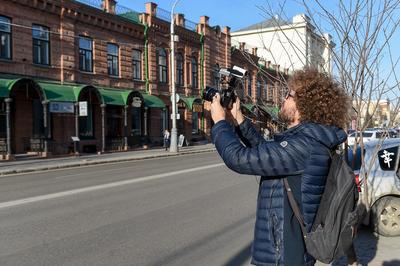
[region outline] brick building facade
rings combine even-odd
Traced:
[[[170,24],[167,11],[161,9],[154,3],[146,3],[146,13],[140,14],[118,5],[115,0],[84,0],[76,1],[34,0],[0,0],[0,149],[4,157],[11,158],[13,154],[35,152],[43,155],[124,150],[145,145],[160,145],[164,128],[170,128],[171,100]],[[251,73],[240,95],[247,103],[248,110],[252,115],[257,102],[265,113],[255,111],[254,119],[271,119],[276,111],[267,108],[266,104],[277,106],[281,86],[271,82],[273,76],[280,78],[282,73],[259,64],[256,55],[243,49],[237,50],[231,48],[230,27],[209,26],[209,18],[203,15],[197,24],[186,20],[183,14],[175,14],[175,34],[180,37],[175,46],[176,91],[181,98],[177,105],[180,116],[178,123],[178,134],[183,134],[189,142],[208,139],[212,124],[209,113],[209,103],[201,101],[201,94],[206,85],[218,86],[218,67],[242,66]]]

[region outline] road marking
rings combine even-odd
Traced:
[[[74,195],[82,193],[95,191],[110,188],[131,184],[147,181],[158,179],[170,176],[188,173],[218,167],[225,165],[223,162],[216,164],[198,167],[171,172],[148,176],[127,180],[115,182],[99,185],[76,189],[44,195],[32,197],[16,200],[0,203],[0,209],[17,206],[30,203],[51,199]]]

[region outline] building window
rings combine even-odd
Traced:
[[[0,16],[0,58],[3,59],[11,59],[11,21],[8,17]]]
[[[159,78],[159,82],[162,83],[167,83],[168,81],[167,75],[168,71],[167,62],[167,55],[165,49],[160,48],[162,49],[159,50],[158,59],[158,64]]]
[[[261,83],[258,79],[257,81],[257,97],[260,98],[261,98],[262,94],[261,96]]]
[[[33,137],[36,138],[44,137],[44,123],[43,110],[43,106],[40,100],[38,99],[33,99],[32,105],[33,111],[32,109],[33,119]]]
[[[133,50],[132,55],[132,63],[133,79],[140,80],[142,79],[141,72],[141,51],[139,50]]]
[[[33,63],[37,64],[46,65],[50,65],[50,47],[49,32],[49,28],[39,25],[34,25],[32,26],[33,48]]]
[[[200,113],[196,112],[193,112],[192,115],[192,134],[198,134],[199,132],[199,127],[198,116],[199,118],[198,114]]]
[[[184,73],[184,69],[183,71],[184,66],[183,57],[181,53],[178,53],[176,57],[176,63],[177,81],[177,85],[182,86],[184,85],[184,79],[183,81]]]
[[[93,72],[93,42],[91,38],[85,37],[79,37],[79,69],[82,71],[89,72]]]
[[[118,45],[109,43],[108,45],[107,43],[107,60],[108,70],[108,74],[114,76],[119,76],[119,49]]]
[[[192,84],[192,88],[198,88],[198,67],[197,60],[194,56],[191,60],[192,72],[192,81],[191,79]]]
[[[132,107],[132,114],[131,112],[132,122],[131,135],[136,136],[141,136],[142,134],[142,112],[140,107]]]
[[[87,107],[87,116],[79,116],[79,134],[80,138],[85,139],[92,138],[94,137],[94,133],[93,128],[94,128],[93,121],[93,112],[92,103],[91,105],[89,101]]]
[[[252,95],[252,78],[250,74],[248,77],[248,84],[247,95],[250,96]]]
[[[7,132],[6,115],[6,104],[4,100],[6,98],[0,98],[0,138],[6,138],[7,136]]]
[[[123,121],[122,108],[119,106],[109,105],[111,106],[107,106],[107,136],[110,137],[121,137],[122,135]]]

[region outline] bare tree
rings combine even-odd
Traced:
[[[282,39],[282,35],[285,36],[282,23],[279,23],[278,18],[288,21],[289,17],[286,13],[288,5],[295,5],[305,13],[310,20],[309,30],[324,39],[326,31],[331,35],[336,44],[332,49],[332,75],[336,78],[351,97],[353,105],[353,116],[358,130],[363,131],[370,126],[376,126],[371,121],[376,121],[376,117],[380,115],[380,127],[391,127],[399,124],[400,100],[400,80],[398,76],[400,54],[396,44],[399,31],[400,0],[384,0],[380,1],[368,0],[354,0],[350,1],[344,0],[329,1],[314,0],[273,1],[265,1],[265,5],[259,7],[263,16],[273,21],[276,20],[275,30],[283,34],[273,35],[272,39],[262,40],[260,49],[264,49],[273,53],[271,44],[275,42],[290,47],[294,56],[306,58],[304,65],[314,67],[326,67],[312,65],[313,53],[307,44],[307,39],[299,38],[303,43],[293,41],[293,35]],[[383,100],[388,101],[390,105],[390,115],[383,116],[382,109],[379,103]],[[279,54],[267,59],[279,64]],[[365,149],[361,136],[360,142],[361,150]],[[366,191],[364,201],[368,203],[368,191]],[[296,35],[301,36],[305,32],[298,31]],[[353,148],[355,156],[357,143]]]

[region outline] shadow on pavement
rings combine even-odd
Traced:
[[[386,266],[399,266],[400,264],[400,260],[393,260],[391,261],[383,262],[383,264],[381,265]]]
[[[243,265],[248,261],[251,256],[251,248],[252,242],[251,242],[247,245],[240,251],[227,262],[222,266],[236,266]]]

